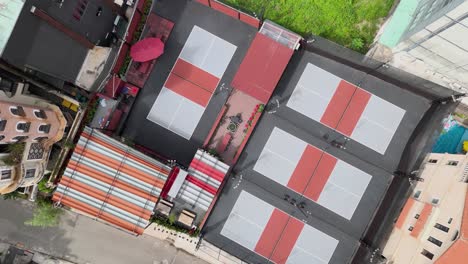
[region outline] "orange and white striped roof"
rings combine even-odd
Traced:
[[[115,225],[140,235],[148,224],[157,200],[170,172],[171,168],[163,163],[142,154],[122,143],[96,130],[86,127],[79,140],[72,156],[53,196],[54,201],[79,210]]]

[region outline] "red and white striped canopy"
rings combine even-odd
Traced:
[[[229,166],[202,150],[198,150],[188,169],[188,173],[182,186],[179,191],[178,196],[187,202],[200,208],[207,211],[217,193],[220,186],[229,169]]]

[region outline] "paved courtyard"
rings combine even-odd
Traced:
[[[146,263],[155,264],[202,264],[206,262],[177,249],[168,243],[145,235],[136,237],[102,223],[93,220],[85,216],[78,215],[72,212],[67,212],[63,215],[59,226],[52,228],[39,228],[26,226],[22,223],[32,216],[32,203],[21,200],[0,200],[0,242],[19,243],[32,250],[52,255],[75,263],[110,264]]]

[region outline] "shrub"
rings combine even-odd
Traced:
[[[350,48],[354,50],[359,51],[363,49],[364,47],[364,41],[360,38],[353,38],[350,45]]]
[[[174,225],[174,224],[176,221],[176,215],[174,214],[170,214],[168,218],[168,221],[170,225]]]
[[[20,193],[16,191],[15,191],[2,195],[3,200],[9,200],[26,199],[28,195]]]
[[[53,189],[54,188],[51,188],[47,187],[48,177],[44,177],[38,184],[38,188],[39,192],[50,194],[48,193],[52,193]]]
[[[175,220],[175,216],[176,215],[172,214],[167,218],[162,216],[156,216],[151,219],[151,221],[157,224],[165,227],[168,229],[173,230],[177,232],[188,234],[193,237],[194,237],[198,236],[200,232],[198,229],[192,232],[189,230],[185,228],[178,225],[177,224]],[[173,219],[172,220],[169,218],[173,217]],[[173,221],[172,225],[171,221]]]
[[[97,110],[99,102],[97,101],[99,100],[93,100],[93,101],[89,103],[87,107],[87,111],[85,120],[85,124],[87,124],[91,123]]]
[[[7,156],[3,158],[3,162],[7,165],[12,166],[19,164],[21,162],[25,147],[25,143],[14,143],[8,145],[7,149],[9,153],[8,156]]]

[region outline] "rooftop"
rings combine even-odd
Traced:
[[[228,111],[237,108],[225,103],[239,103],[232,96],[242,94],[256,99],[247,104],[254,121],[264,111],[254,129],[247,127],[244,133],[249,140],[239,158],[230,159],[228,164],[235,163],[231,176],[220,185],[224,188],[213,200],[217,202],[203,230],[206,240],[247,262],[258,263],[295,261],[301,263],[322,262],[349,263],[359,248],[363,246],[362,240],[372,221],[381,221],[374,217],[393,180],[393,173],[398,170],[409,171],[432,139],[431,135],[420,133],[425,124],[439,123],[441,116],[432,116],[433,111],[446,111],[431,101],[449,97],[450,93],[438,86],[430,84],[322,40],[318,40],[302,50],[294,52],[278,84],[267,74],[256,71],[263,70],[282,73],[284,69],[258,67],[260,61],[266,63],[280,46],[271,45],[272,52],[258,52],[258,61],[253,60],[249,49],[264,37],[255,29],[230,16],[241,17],[217,2],[212,8],[226,12],[230,17],[193,1],[176,0],[169,2],[157,2],[152,9],[158,15],[175,23],[167,42],[165,53],[158,59],[132,110],[123,135],[187,167],[198,149],[214,130],[226,127],[213,125],[227,120],[227,128],[233,135],[238,125],[249,117]],[[224,150],[229,143],[228,131],[224,130],[215,137],[224,144],[210,144]],[[204,185],[201,192],[212,190]],[[411,157],[401,162],[404,155]]]
[[[467,204],[467,178],[466,169],[468,165],[466,155],[456,154],[440,154],[430,153],[425,159],[423,164],[417,173],[418,180],[415,185],[395,224],[394,228],[383,250],[383,254],[388,260],[398,262],[404,260],[409,263],[436,263],[440,264],[451,263],[463,263],[465,258],[460,254],[466,254],[467,246],[468,209]]]
[[[104,220],[136,234],[142,234],[144,229],[149,223],[149,219],[153,214],[153,210],[168,176],[171,168],[165,164],[144,155],[96,130],[86,127],[80,138],[64,173],[53,196],[54,201],[84,212],[93,216]]]
[[[92,44],[104,46],[108,44],[108,33],[112,31],[115,15],[107,5],[105,0],[91,1],[86,1],[86,7],[80,17],[76,17],[79,1],[64,1],[61,5],[55,1],[26,0],[17,20],[21,22],[14,24],[14,28],[3,52],[2,59],[21,69],[29,68],[61,80],[74,83],[86,58],[89,48],[62,32],[31,12],[33,5],[38,10],[44,11],[47,15],[59,22],[79,36]],[[102,10],[100,16],[96,16],[98,9]]]
[[[378,78],[352,65],[317,52],[301,51],[295,53],[251,137],[233,170],[233,177],[228,180],[205,226],[205,239],[248,262],[265,263],[269,260],[279,263],[278,255],[290,259],[301,259],[295,248],[302,248],[309,255],[328,263],[345,263],[351,260],[361,245],[361,240],[374,217],[393,179],[393,173],[400,168],[400,160],[411,138],[411,143],[426,145],[430,137],[414,134],[426,113],[431,107],[429,96],[419,95],[390,81]],[[284,237],[290,233],[288,224],[281,229],[281,223],[272,229],[281,230],[280,235],[266,239],[279,244],[275,250],[264,250],[263,236],[271,232],[268,226],[275,224],[278,211],[291,215],[286,221],[297,223],[297,228],[302,231],[290,238],[289,247],[280,247]],[[238,217],[259,226],[269,223],[264,230],[253,231],[254,227],[244,222],[239,222]],[[414,149],[413,156],[419,156],[421,149]],[[322,238],[316,241],[312,233]],[[255,203],[259,206],[249,206]]]
[[[123,136],[132,139],[136,143],[147,147],[170,159],[175,159],[181,164],[188,167],[198,148],[202,146],[221,109],[229,96],[229,90],[218,88],[223,85],[228,88],[257,30],[249,25],[208,8],[193,1],[175,0],[169,3],[157,1],[153,6],[153,12],[166,19],[175,22],[171,35],[166,42],[164,54],[156,61],[154,69],[137,98],[127,121]],[[196,47],[196,38],[213,38],[218,40],[219,45],[230,44],[235,50],[231,57],[226,57],[229,64],[222,73],[210,72],[210,66],[197,65],[197,58],[185,56],[187,49]],[[195,65],[191,70],[202,70],[214,77],[216,91],[208,91],[206,96],[192,98],[191,95],[183,94],[179,96],[175,95],[179,83],[184,81],[177,78],[184,67],[173,67],[178,60],[179,66],[184,65],[184,61],[189,61]],[[173,116],[174,120],[182,122],[183,129],[173,126],[168,129],[163,117],[158,109],[165,108],[174,113],[175,102],[182,99],[189,104],[183,113]],[[165,100],[160,99],[161,102],[169,102],[168,105],[155,104],[157,98],[163,95],[167,95]],[[213,49],[208,50],[203,49],[199,52],[217,52]],[[212,57],[211,63],[216,66],[216,57]],[[186,128],[187,123],[193,123],[192,119],[198,121]],[[182,79],[191,78],[187,76]],[[189,98],[189,101],[182,97]],[[155,106],[155,110],[150,110]]]

